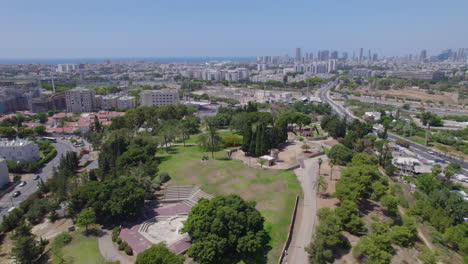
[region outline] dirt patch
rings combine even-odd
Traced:
[[[60,219],[52,223],[47,219],[42,223],[37,225],[32,228],[32,233],[36,235],[45,239],[50,239],[54,237],[63,232],[68,231],[69,226],[70,227],[74,225],[71,219]]]
[[[333,147],[335,145],[339,144],[339,143],[338,141],[333,139],[334,140],[330,140],[324,141],[322,142],[328,146]]]

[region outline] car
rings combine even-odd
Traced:
[[[33,179],[33,180],[37,180],[40,179],[40,175],[35,175]]]
[[[21,192],[19,191],[15,191],[12,196],[13,197],[17,197],[21,195]]]
[[[26,181],[21,181],[19,185],[21,187],[25,186],[27,183]]]

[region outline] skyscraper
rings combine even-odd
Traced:
[[[359,55],[359,61],[362,61],[363,57],[363,48],[360,48]]]
[[[371,50],[368,50],[368,55],[367,60],[370,61],[371,59]]]
[[[343,60],[345,60],[345,62],[348,58],[348,53],[347,52],[343,52],[342,55]]]
[[[338,59],[338,52],[336,51],[332,51],[331,54],[330,58],[333,59]]]
[[[420,61],[424,61],[423,62],[427,59],[427,52],[426,50],[422,50],[420,54]]]
[[[295,60],[296,62],[300,62],[301,60],[301,56],[302,58],[301,53],[301,48],[296,48],[296,55]]]

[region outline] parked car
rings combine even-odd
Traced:
[[[15,191],[12,196],[13,197],[17,197],[21,195],[21,192],[19,191]]]
[[[37,180],[40,179],[40,175],[35,175],[33,179],[33,180]]]
[[[25,186],[27,184],[26,181],[21,181],[19,185],[21,187]]]

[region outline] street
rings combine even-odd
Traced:
[[[404,140],[410,144],[411,150],[421,157],[432,160],[436,158],[443,160],[448,163],[454,162],[461,164],[462,168],[466,170],[468,169],[468,163],[455,158],[449,157],[438,151],[433,150],[426,147],[389,132],[388,137],[389,139],[394,141],[398,139]],[[322,101],[327,102],[331,105],[335,113],[336,113],[343,117],[345,116],[351,119],[359,119],[352,114],[349,110],[345,108],[340,104],[333,101],[330,96],[330,89],[337,84],[333,82],[329,82],[322,87],[316,92],[316,96],[320,98]],[[430,151],[436,153],[436,156],[429,153]]]
[[[8,210],[12,207],[17,207],[21,202],[25,200],[38,189],[38,185],[41,181],[41,180],[45,182],[53,176],[53,171],[55,167],[58,167],[61,156],[67,152],[76,150],[69,141],[59,141],[53,144],[57,151],[57,155],[41,169],[38,173],[32,174],[27,174],[23,175],[22,180],[26,182],[26,185],[22,187],[16,186],[11,192],[4,195],[0,200],[0,219],[3,219],[4,216],[8,214]],[[16,191],[20,191],[21,195],[15,198],[12,197],[12,194]],[[40,180],[32,180],[35,175],[40,175]]]

